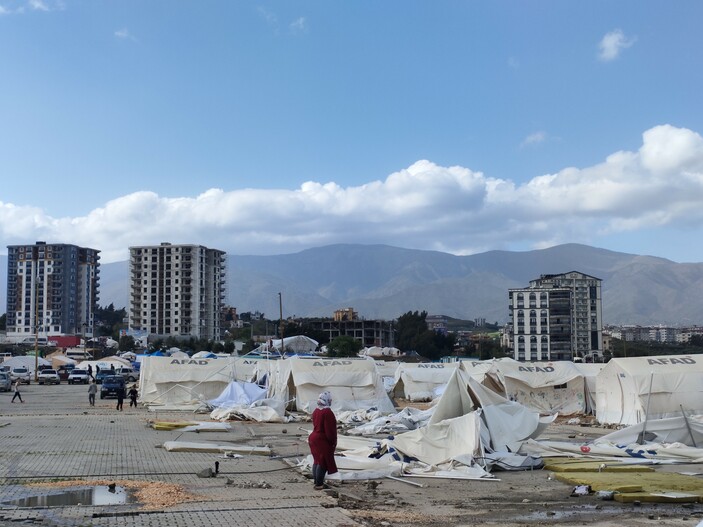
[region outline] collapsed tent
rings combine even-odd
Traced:
[[[480,410],[485,429],[482,439],[485,448],[495,451],[509,450],[516,451],[521,441],[538,435],[554,420],[555,416],[540,418],[539,413],[517,402],[509,400],[482,385],[460,367],[453,374],[435,408],[428,424],[436,424],[446,419],[451,419]]]
[[[664,356],[619,358],[611,359],[597,376],[596,403],[596,418],[601,423],[631,425],[639,423],[647,419],[657,419],[681,416],[682,412],[698,414],[703,413],[703,359],[699,356],[691,355],[681,356]]]
[[[431,401],[438,395],[437,390],[442,388],[449,380],[454,371],[458,368],[459,362],[452,363],[401,363],[396,371],[395,381],[394,395],[414,402],[423,401]]]
[[[217,398],[208,401],[208,405],[213,407],[210,418],[222,421],[238,418],[249,419],[260,422],[281,422],[285,420],[285,404],[275,399],[266,399],[267,390],[254,383],[232,381]]]
[[[344,359],[331,359],[294,357],[285,360],[271,361],[269,376],[269,396],[285,401],[295,400],[295,409],[311,414],[316,407],[319,394],[327,389],[332,395],[332,409],[336,412],[375,408],[382,413],[394,413],[394,406],[384,388],[382,377],[378,374],[374,361],[348,358]]]
[[[503,392],[509,400],[515,401],[546,414],[558,413],[564,415],[584,413],[586,409],[585,398],[585,386],[583,376],[571,361],[541,362],[496,361],[487,375],[495,385],[502,386]]]

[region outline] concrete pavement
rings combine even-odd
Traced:
[[[276,455],[289,456],[309,453],[303,436],[295,424],[232,423],[232,430],[228,432],[201,433],[174,431],[156,431],[147,425],[151,419],[209,421],[208,415],[167,412],[157,414],[140,407],[130,408],[127,401],[122,412],[115,411],[115,399],[97,399],[95,408],[88,405],[87,385],[41,386],[34,384],[22,388],[23,403],[10,403],[12,393],[0,393],[0,501],[6,503],[25,497],[65,492],[66,489],[30,487],[27,483],[69,480],[113,480],[148,481],[178,484],[195,496],[194,500],[155,510],[145,510],[140,503],[95,506],[91,505],[21,508],[4,504],[0,509],[0,524],[37,523],[44,525],[177,526],[206,527],[263,525],[316,526],[359,526],[323,492],[315,491],[311,482],[281,460],[262,456],[246,456],[241,459],[224,458],[221,454],[168,452],[160,447],[165,441],[178,439],[187,441],[225,443],[259,446],[270,445]],[[200,479],[196,474],[207,467],[214,468],[215,460],[220,463],[218,477]]]

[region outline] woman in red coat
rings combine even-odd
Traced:
[[[337,441],[337,427],[336,418],[331,408],[332,398],[330,392],[326,391],[320,394],[316,408],[312,414],[313,430],[308,439],[313,461],[312,472],[316,491],[324,488],[324,481],[327,473],[332,474],[338,472],[334,457]]]

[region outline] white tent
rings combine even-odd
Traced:
[[[297,410],[309,413],[314,411],[320,392],[327,390],[332,394],[332,408],[334,412],[365,410],[375,407],[381,413],[393,413],[395,409],[384,388],[382,377],[378,374],[374,361],[348,358],[331,359],[295,357],[286,360],[270,361],[271,367],[269,385],[269,395],[284,401],[295,399],[295,406]]]
[[[401,353],[398,348],[390,347],[383,347],[373,346],[371,347],[366,347],[360,351],[359,356],[376,358],[381,357],[398,357]]]
[[[142,403],[148,406],[159,406],[176,409],[191,409],[199,406],[207,400],[212,399],[219,396],[232,379],[230,366],[227,362],[220,359],[182,359],[167,357],[146,356],[141,362],[140,375],[140,396]]]
[[[648,419],[658,419],[681,416],[683,409],[686,413],[703,414],[703,357],[699,355],[665,356],[619,358],[611,359],[597,376],[596,403],[596,418],[600,423],[630,425],[636,424]]]
[[[464,359],[460,359],[461,367],[480,383],[494,387],[498,391],[502,392],[503,388],[502,385],[496,388],[487,376],[494,364],[504,362],[517,362],[511,358],[501,358],[499,359],[480,360]]]
[[[505,397],[546,414],[558,413],[564,415],[584,413],[586,409],[585,398],[585,386],[583,376],[571,361],[542,362],[496,361],[487,375],[495,383],[503,386]]]
[[[395,395],[399,396],[411,401],[429,401],[435,398],[436,390],[446,385],[455,369],[457,369],[460,363],[455,361],[454,363],[401,363],[396,371],[396,382],[394,390]]]
[[[14,357],[6,359],[2,364],[11,368],[22,367],[26,367],[33,377],[35,370],[35,362],[38,367],[45,366],[51,367],[51,362],[41,357],[36,358],[33,356],[14,356]]]
[[[574,366],[580,371],[584,378],[585,390],[586,413],[595,415],[596,409],[596,390],[597,376],[604,367],[605,363],[574,363]]]
[[[266,360],[258,360],[241,357],[218,358],[218,359],[145,356],[141,361],[140,376],[140,391],[141,401],[148,406],[159,406],[177,409],[191,409],[219,396],[231,381],[249,382],[256,379],[260,371],[267,371]]]
[[[286,352],[301,353],[305,353],[315,351],[319,345],[319,343],[313,339],[303,335],[296,335],[298,336],[287,337],[283,338],[283,346],[282,351]],[[281,351],[281,339],[275,340],[275,339],[271,341],[271,350],[276,350]],[[271,351],[267,349],[266,351]]]

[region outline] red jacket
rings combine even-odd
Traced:
[[[328,473],[332,474],[337,472],[337,467],[334,458],[334,453],[337,442],[337,428],[336,417],[330,408],[318,408],[312,413],[313,430],[308,439],[314,463],[320,465],[327,470]]]

